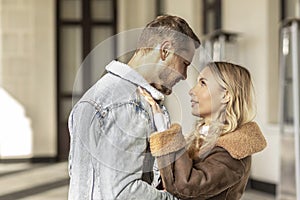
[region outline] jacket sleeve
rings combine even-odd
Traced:
[[[157,159],[165,189],[177,197],[181,199],[203,198],[204,199],[209,198],[218,194],[230,187],[239,181],[245,172],[244,164],[242,160],[237,160],[233,158],[223,149],[218,147],[213,149],[209,155],[204,160],[195,161],[190,158],[185,148],[180,148],[181,145],[173,144],[171,145],[179,147],[173,151],[164,152],[157,155]],[[175,141],[170,138],[170,130],[169,128],[169,132],[161,132],[156,134],[155,138],[150,137],[150,146],[157,145],[157,141]],[[173,134],[174,135],[182,134],[181,133]],[[157,146],[155,152],[159,149]],[[166,138],[165,134],[169,137],[169,138]]]
[[[151,132],[152,128],[151,120],[146,111],[133,103],[129,103],[114,107],[103,120],[101,128],[103,132],[100,137],[95,153],[96,159],[99,161],[98,170],[100,174],[100,186],[102,191],[103,199],[119,199],[154,200],[158,199],[165,200],[176,200],[177,198],[167,192],[158,190],[143,180],[143,173],[152,171],[152,165],[147,158],[152,154],[146,151],[147,147],[148,136]]]

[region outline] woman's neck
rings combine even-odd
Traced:
[[[203,118],[204,120],[204,125],[211,125],[212,122],[218,122],[223,123],[224,119],[224,115],[221,113],[219,112],[215,112],[217,113],[212,113],[208,116]]]
[[[204,118],[204,124],[202,125],[209,126],[211,123],[211,118]]]

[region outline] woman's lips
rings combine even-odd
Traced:
[[[197,101],[193,100],[191,100],[191,104],[192,108],[195,104],[199,103]]]

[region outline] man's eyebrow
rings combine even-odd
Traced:
[[[191,65],[191,62],[185,59],[184,61],[187,65]]]

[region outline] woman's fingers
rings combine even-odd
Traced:
[[[156,102],[152,97],[146,90],[141,88],[142,87],[138,87],[139,92],[145,97],[146,101],[150,104],[152,108],[154,113],[162,112],[161,111],[161,110]]]
[[[140,87],[138,87],[138,89],[140,92],[145,98],[148,102],[149,103],[152,105],[156,104],[156,103],[150,94],[145,90]]]

